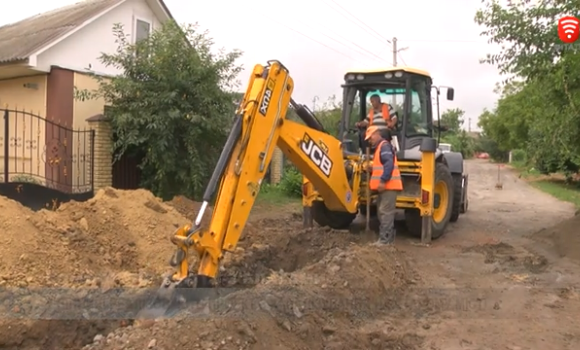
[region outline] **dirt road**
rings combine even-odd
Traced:
[[[475,350],[580,349],[579,315],[580,311],[580,270],[574,252],[580,250],[576,233],[580,223],[580,216],[574,217],[574,208],[532,188],[506,169],[502,170],[503,190],[495,190],[497,167],[484,161],[468,161],[467,165],[470,176],[470,209],[444,236],[429,247],[418,246],[416,241],[400,232],[395,248],[377,248],[368,244],[376,239],[375,235],[362,233],[358,224],[349,232],[324,229],[303,230],[295,207],[275,208],[255,208],[236,254],[227,256],[223,266],[221,285],[237,291],[212,302],[192,306],[172,319],[152,321],[86,319],[82,321],[14,321],[13,314],[25,314],[43,303],[21,298],[18,305],[0,304],[0,308],[7,318],[0,327],[0,348],[13,349],[156,349],[188,348],[199,349],[307,350],[326,349]],[[12,202],[0,199],[0,206],[7,215],[0,223],[5,238],[0,243],[3,264],[0,268],[0,286],[68,286],[72,288],[142,288],[157,286],[155,276],[166,269],[164,262],[173,249],[165,240],[174,227],[188,221],[180,213],[191,217],[199,204],[183,199],[164,204],[142,191],[105,190],[89,203],[73,203],[54,213],[32,213]],[[17,242],[22,236],[38,247],[48,246],[54,254],[44,253],[41,266],[28,261],[29,247]],[[43,232],[42,242],[35,242],[34,232]]]
[[[437,241],[428,249],[414,247],[409,241],[399,242],[399,248],[414,257],[413,265],[421,277],[423,286],[430,288],[441,288],[440,311],[427,320],[399,320],[401,327],[420,329],[419,334],[425,336],[425,349],[478,349],[580,349],[580,329],[579,325],[580,303],[577,289],[580,281],[580,271],[576,262],[557,255],[549,239],[538,240],[535,232],[554,225],[575,215],[572,204],[562,202],[529,186],[507,168],[501,168],[502,191],[494,188],[497,181],[497,166],[484,161],[473,160],[466,163],[470,177],[470,208],[443,238]],[[452,296],[454,291],[461,295],[457,299]],[[570,236],[579,232],[562,232]]]

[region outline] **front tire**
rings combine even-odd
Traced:
[[[441,163],[436,163],[434,194],[434,208],[431,220],[432,230],[432,239],[437,239],[443,236],[450,221],[452,214],[455,194],[453,178],[449,169],[445,164]],[[419,209],[407,209],[405,212],[405,219],[406,225],[412,236],[421,237],[422,229],[422,220]]]

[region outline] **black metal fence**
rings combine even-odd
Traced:
[[[19,201],[35,210],[42,208],[53,208],[63,202],[71,200],[83,201],[93,196],[94,156],[94,131],[85,129],[75,129],[71,126],[54,121],[26,111],[13,109],[0,109],[0,115],[3,115],[3,123],[0,123],[0,150],[3,150],[3,158],[0,167],[0,194]]]

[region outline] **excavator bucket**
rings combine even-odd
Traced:
[[[138,319],[154,319],[164,317],[169,317],[175,314],[179,309],[183,307],[186,301],[180,294],[180,290],[176,290],[177,284],[171,282],[169,278],[166,278],[155,294],[150,300],[147,305],[138,312],[135,318]]]
[[[195,288],[195,278],[189,277],[179,282],[172,282],[170,278],[166,277],[162,284],[147,304],[137,314],[135,319],[153,319],[171,317],[190,306],[205,300],[211,300],[229,294],[231,290],[212,288]]]

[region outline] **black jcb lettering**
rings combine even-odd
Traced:
[[[309,158],[321,171],[325,176],[330,177],[332,169],[333,164],[328,155],[307,135],[303,138],[309,141],[301,141],[301,149]]]
[[[264,95],[261,104],[260,102],[259,112],[264,116],[266,116],[272,97],[273,91],[273,85],[274,85],[272,81],[268,81]]]

